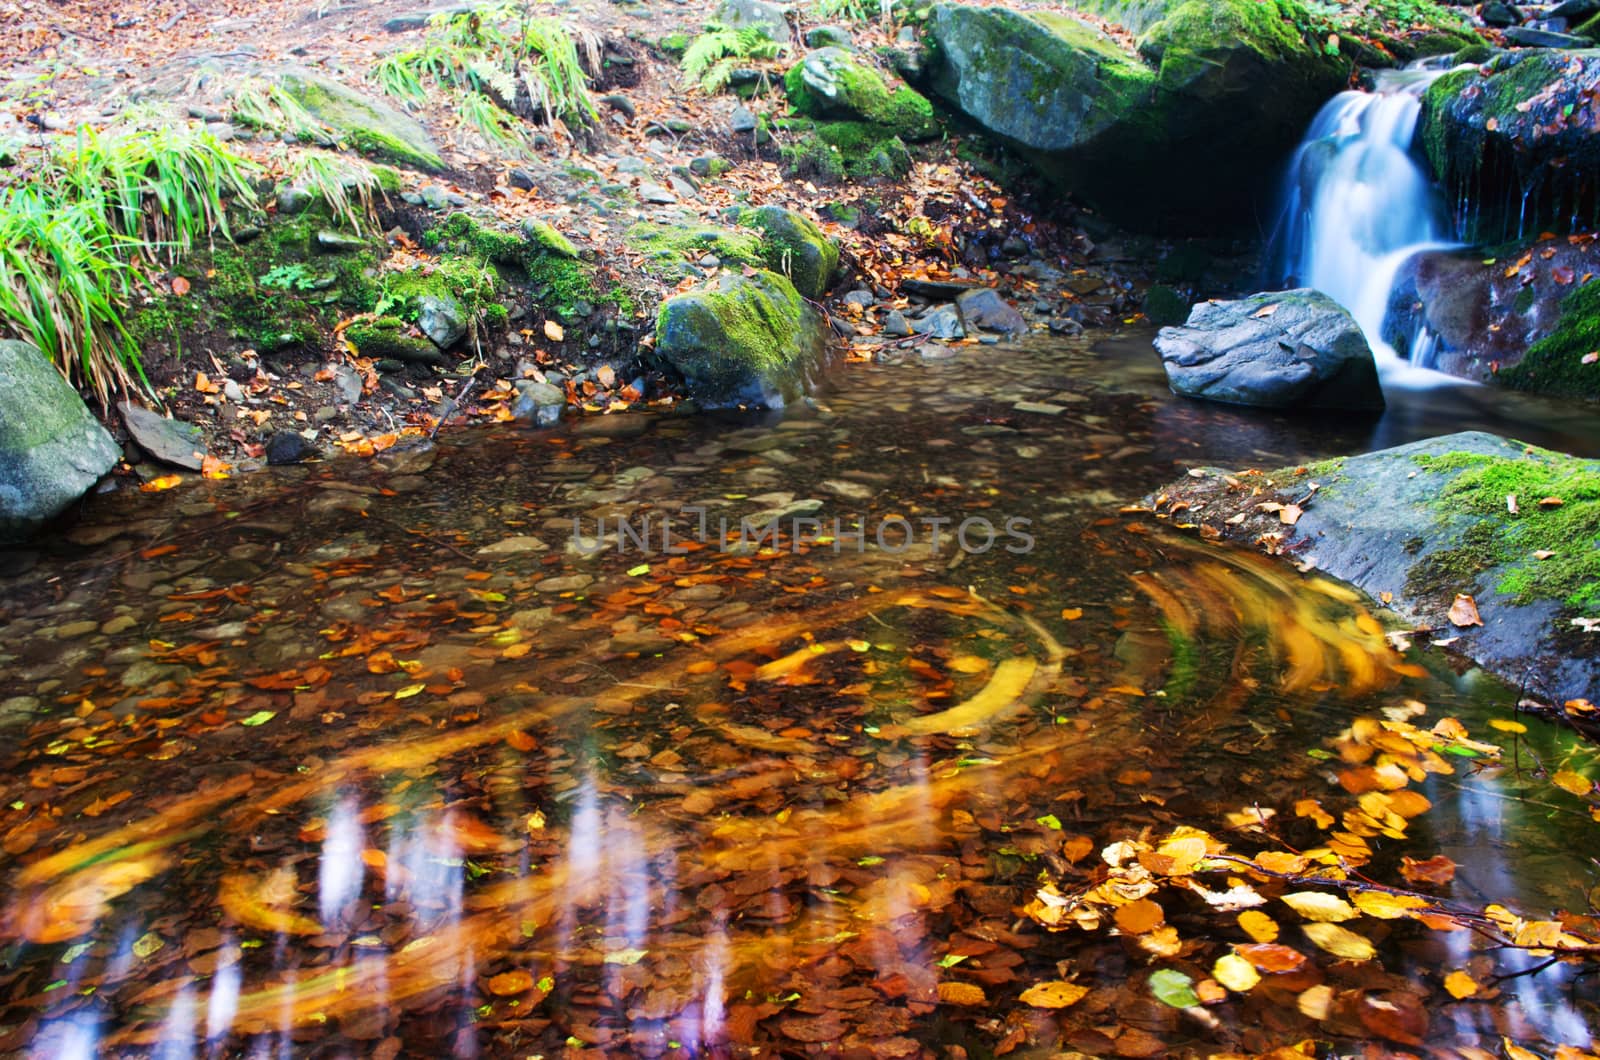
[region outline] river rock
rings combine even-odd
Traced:
[[[933,7],[926,32],[934,45],[930,88],[987,133],[1018,148],[1047,178],[1093,202],[1122,223],[1146,229],[1204,231],[1246,225],[1273,195],[1277,170],[1318,108],[1347,81],[1347,63],[1325,53],[1323,42],[1299,31],[1273,0],[1158,0],[1142,4],[1104,4],[1104,12],[1140,35],[1134,51],[1080,19],[1064,15],[942,3]]]
[[[158,461],[189,470],[198,471],[202,469],[206,448],[201,430],[197,426],[172,419],[129,402],[121,402],[118,407],[130,435],[140,448]]]
[[[963,293],[956,298],[956,306],[967,331],[981,330],[1011,335],[1024,334],[1028,328],[1027,322],[1020,312],[992,288],[978,288]]]
[[[1589,219],[1600,182],[1600,129],[1591,104],[1600,91],[1600,49],[1574,51],[1537,49],[1500,53],[1481,66],[1465,66],[1445,73],[1429,86],[1423,97],[1419,136],[1440,183],[1465,195],[1472,204],[1470,242],[1497,243],[1523,232],[1570,231],[1575,218]]]
[[[823,297],[838,269],[839,250],[817,225],[798,212],[773,205],[742,210],[738,216],[739,223],[760,230],[765,237],[762,255],[769,268],[787,276],[802,296],[815,300]]]
[[[427,132],[415,119],[386,103],[323,75],[302,69],[278,71],[272,76],[285,93],[318,120],[334,130],[358,150],[383,160],[430,171],[442,171],[445,167],[437,146]]]
[[[1530,48],[1581,49],[1589,47],[1592,43],[1587,38],[1528,26],[1515,26],[1504,30],[1503,38],[1510,45]]]
[[[848,50],[840,47],[825,47],[808,54],[788,72],[785,78],[785,88],[792,107],[803,114],[824,119],[868,122],[882,127],[884,136],[895,135],[907,140],[928,139],[938,134],[939,127],[928,100],[910,87],[902,87],[891,91],[877,71]]]
[[[719,5],[712,20],[731,29],[755,29],[770,40],[783,44],[788,44],[791,36],[786,6],[761,0],[725,0]]]
[[[934,338],[950,341],[965,338],[966,332],[960,311],[953,305],[942,305],[934,308],[913,322],[913,326],[919,334],[926,334]]]
[[[464,339],[468,331],[465,311],[453,296],[428,294],[418,298],[417,326],[440,350],[448,350]]]
[[[667,367],[683,377],[691,396],[706,408],[758,407],[781,408],[803,397],[811,378],[821,370],[828,356],[829,330],[821,315],[798,292],[786,276],[759,269],[749,276],[724,272],[713,285],[673,297],[662,305],[656,330],[656,354]]]
[[[515,385],[518,395],[511,408],[512,416],[520,422],[540,427],[549,427],[557,423],[566,411],[567,403],[565,390],[548,383],[542,383],[535,380],[516,380]]]
[[[1372,352],[1358,325],[1346,310],[1320,291],[1302,289],[1258,294],[1236,301],[1211,301],[1194,306],[1184,326],[1162,328],[1155,341],[1173,392],[1225,403],[1277,408],[1308,407],[1352,410],[1381,410],[1384,401]]]
[[[1600,475],[1600,461],[1579,460],[1481,432],[1464,432],[1328,462],[1311,470],[1320,488],[1306,501],[1308,476],[1292,468],[1251,477],[1240,493],[1216,492],[1225,480],[1216,475],[1173,483],[1166,491],[1174,502],[1191,502],[1183,517],[1245,540],[1263,531],[1251,518],[1263,496],[1252,493],[1259,486],[1302,504],[1303,512],[1291,527],[1271,516],[1271,532],[1286,535],[1284,554],[1353,585],[1388,605],[1415,627],[1429,628],[1477,663],[1555,704],[1580,697],[1600,702],[1600,630],[1589,634],[1571,618],[1594,618],[1594,613],[1535,589],[1525,596],[1515,590],[1543,565],[1572,561],[1564,550],[1593,548],[1592,541],[1543,541],[1555,554],[1543,560],[1532,553],[1540,544],[1504,549],[1507,528],[1538,534],[1538,521],[1556,510],[1538,508],[1537,497],[1522,498],[1518,516],[1508,513],[1503,490],[1487,479],[1468,492],[1449,492],[1459,476],[1498,460],[1504,467],[1553,465],[1574,476],[1571,501]],[[1446,617],[1458,593],[1472,596],[1483,625],[1458,627]],[[1231,523],[1229,517],[1246,510],[1247,520]]]
[[[0,340],[0,427],[0,541],[22,541],[67,508],[117,463],[121,454],[116,444],[57,370],[36,347],[23,342]]]

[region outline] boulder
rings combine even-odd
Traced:
[[[711,21],[733,29],[756,29],[769,39],[784,44],[790,41],[791,33],[786,6],[761,0],[721,0]]]
[[[724,272],[713,285],[668,299],[661,308],[656,329],[656,354],[667,367],[683,377],[690,395],[707,408],[762,407],[779,409],[800,399],[827,359],[829,347],[828,327],[820,314],[804,300],[785,276],[761,269],[750,276]]]
[[[275,78],[280,87],[316,119],[332,129],[359,151],[385,161],[428,171],[442,171],[445,167],[437,146],[423,127],[414,119],[386,103],[324,76],[303,69],[278,73]]]
[[[1352,584],[1396,610],[1409,625],[1428,629],[1486,668],[1556,705],[1577,697],[1600,701],[1600,630],[1572,619],[1600,616],[1600,587],[1591,558],[1598,546],[1600,461],[1579,459],[1479,432],[1463,432],[1302,468],[1270,472],[1228,485],[1221,475],[1184,479],[1165,490],[1173,503],[1188,503],[1182,516],[1245,542],[1264,532],[1283,535],[1281,553]],[[1472,596],[1482,625],[1457,626],[1448,616],[1458,594]],[[1275,495],[1304,509],[1292,527],[1258,506]],[[1565,498],[1562,506],[1539,506],[1538,499],[1554,494]],[[1518,497],[1517,512],[1508,509],[1507,494]],[[1320,487],[1310,494],[1308,479]]]
[[[1499,53],[1481,67],[1460,67],[1441,76],[1424,92],[1419,130],[1426,154],[1440,182],[1464,199],[1473,229],[1465,235],[1472,242],[1493,243],[1546,229],[1561,232],[1592,222],[1595,197],[1600,190],[1600,118],[1592,104],[1600,89],[1600,49],[1570,51],[1539,49]]]
[[[117,407],[134,442],[155,460],[192,471],[202,471],[207,448],[200,428],[192,424],[170,418],[130,402],[121,402]]]
[[[564,390],[549,383],[535,380],[518,380],[514,383],[518,395],[511,408],[512,417],[520,422],[539,427],[549,427],[558,422],[566,411],[567,397]]]
[[[1026,333],[1028,325],[1021,313],[992,288],[975,288],[957,296],[956,305],[966,332],[981,330],[1015,336]]]
[[[20,541],[63,512],[122,458],[117,445],[41,351],[25,342],[0,340],[0,421],[0,541]]]
[[[465,338],[468,332],[465,310],[454,296],[426,294],[417,299],[417,328],[442,350],[449,350]]]
[[[825,47],[808,54],[785,75],[785,88],[791,104],[796,111],[815,118],[867,122],[883,127],[885,135],[895,135],[907,140],[925,140],[937,135],[939,128],[928,100],[915,90],[904,86],[891,91],[878,72],[851,52],[839,47]]]
[[[1257,294],[1235,301],[1214,301],[1195,305],[1184,326],[1162,328],[1155,341],[1173,392],[1223,403],[1275,408],[1302,407],[1381,411],[1384,401],[1372,352],[1357,323],[1344,308],[1319,291],[1300,289],[1291,291]]]
[[[937,4],[926,25],[932,53],[928,81],[933,91],[988,133],[1018,148],[1048,179],[1085,198],[1124,224],[1144,229],[1211,231],[1242,227],[1263,213],[1253,208],[1271,199],[1276,171],[1321,105],[1344,85],[1349,66],[1309,32],[1292,0],[1153,0],[1143,5],[1112,5],[1140,36],[1136,52],[1074,16]]]
[[[825,294],[838,268],[839,250],[816,224],[798,212],[773,205],[742,210],[737,217],[740,224],[759,230],[764,236],[762,255],[770,269],[786,274],[798,292],[806,298],[819,299]]]

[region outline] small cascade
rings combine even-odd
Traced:
[[[1290,162],[1282,211],[1268,247],[1269,282],[1277,287],[1309,286],[1323,291],[1349,309],[1367,336],[1385,383],[1417,387],[1460,382],[1426,368],[1435,344],[1430,336],[1419,335],[1406,345],[1414,359],[1404,360],[1383,337],[1382,329],[1397,271],[1417,251],[1451,246],[1443,202],[1426,173],[1425,164],[1412,151],[1423,91],[1443,71],[1414,68],[1380,73],[1374,92],[1348,91],[1338,95],[1320,110]]]

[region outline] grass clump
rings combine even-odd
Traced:
[[[595,123],[599,113],[588,89],[590,74],[600,69],[602,48],[599,37],[549,18],[533,17],[522,4],[503,3],[434,16],[427,39],[419,48],[386,56],[372,68],[371,77],[386,93],[410,104],[422,104],[435,86],[453,92],[459,112],[492,144],[508,150],[526,146],[519,120],[525,118],[548,124],[556,121],[585,128]]]
[[[1592,280],[1568,295],[1562,302],[1562,314],[1553,332],[1531,346],[1518,364],[1501,372],[1498,377],[1503,384],[1518,389],[1600,400],[1600,360],[1583,361],[1585,357],[1600,353],[1600,280]]]
[[[123,321],[129,298],[160,260],[171,262],[216,230],[226,234],[229,203],[254,204],[252,177],[258,168],[203,130],[192,126],[163,126],[152,129],[118,128],[100,132],[85,126],[70,149],[25,159],[0,182],[0,329],[43,350],[74,384],[90,388],[105,405],[112,394],[145,379],[138,345]]]
[[[1600,476],[1595,463],[1528,446],[1523,456],[1509,459],[1465,452],[1413,458],[1423,470],[1455,474],[1439,493],[1440,503],[1452,511],[1469,513],[1479,520],[1465,532],[1461,546],[1432,554],[1414,568],[1410,581],[1437,581],[1442,578],[1455,585],[1467,585],[1492,567],[1503,571],[1495,589],[1520,605],[1547,598],[1584,612],[1600,608]],[[1506,497],[1515,496],[1518,514],[1511,514]]]
[[[302,188],[324,203],[335,220],[358,233],[362,231],[363,223],[376,224],[376,199],[386,193],[385,180],[375,168],[357,159],[315,151],[299,151],[288,155],[285,167],[290,186]]]
[[[774,60],[787,52],[787,45],[772,40],[758,27],[731,28],[713,22],[687,46],[679,63],[687,83],[697,85],[706,94],[714,94],[726,87],[735,69],[749,62]]]

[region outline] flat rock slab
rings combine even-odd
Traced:
[[[1304,289],[1257,294],[1235,301],[1211,301],[1194,306],[1184,326],[1161,328],[1155,341],[1173,392],[1223,403],[1273,408],[1306,407],[1346,410],[1382,410],[1384,401],[1372,352],[1358,325],[1346,310],[1322,292]]]
[[[194,425],[171,419],[129,402],[122,402],[118,406],[130,435],[140,448],[157,461],[192,471],[201,471],[206,452],[202,431]]]
[[[1470,548],[1469,534],[1488,517],[1471,513],[1458,497],[1442,503],[1439,496],[1464,469],[1428,467],[1429,459],[1454,454],[1537,461],[1569,459],[1484,432],[1464,432],[1315,465],[1303,474],[1290,469],[1266,473],[1267,492],[1254,491],[1262,476],[1232,477],[1240,486],[1225,485],[1227,472],[1207,468],[1204,477],[1180,480],[1164,490],[1172,504],[1190,503],[1182,517],[1208,525],[1243,543],[1269,532],[1284,535],[1283,556],[1350,583],[1399,615],[1453,648],[1488,670],[1558,705],[1572,699],[1600,700],[1600,631],[1590,633],[1572,622],[1572,608],[1547,598],[1520,603],[1499,588],[1515,565],[1545,562],[1533,557],[1444,577],[1434,572],[1460,565],[1438,562],[1456,549]],[[1447,616],[1457,593],[1473,595],[1483,626],[1456,627]],[[1291,527],[1257,506],[1272,497],[1301,504],[1303,512]],[[1600,476],[1600,461],[1574,461],[1576,465]],[[1524,511],[1535,509],[1539,498],[1525,497],[1518,501]],[[1574,548],[1595,548],[1594,542],[1572,542]],[[1306,500],[1310,480],[1321,487]]]

